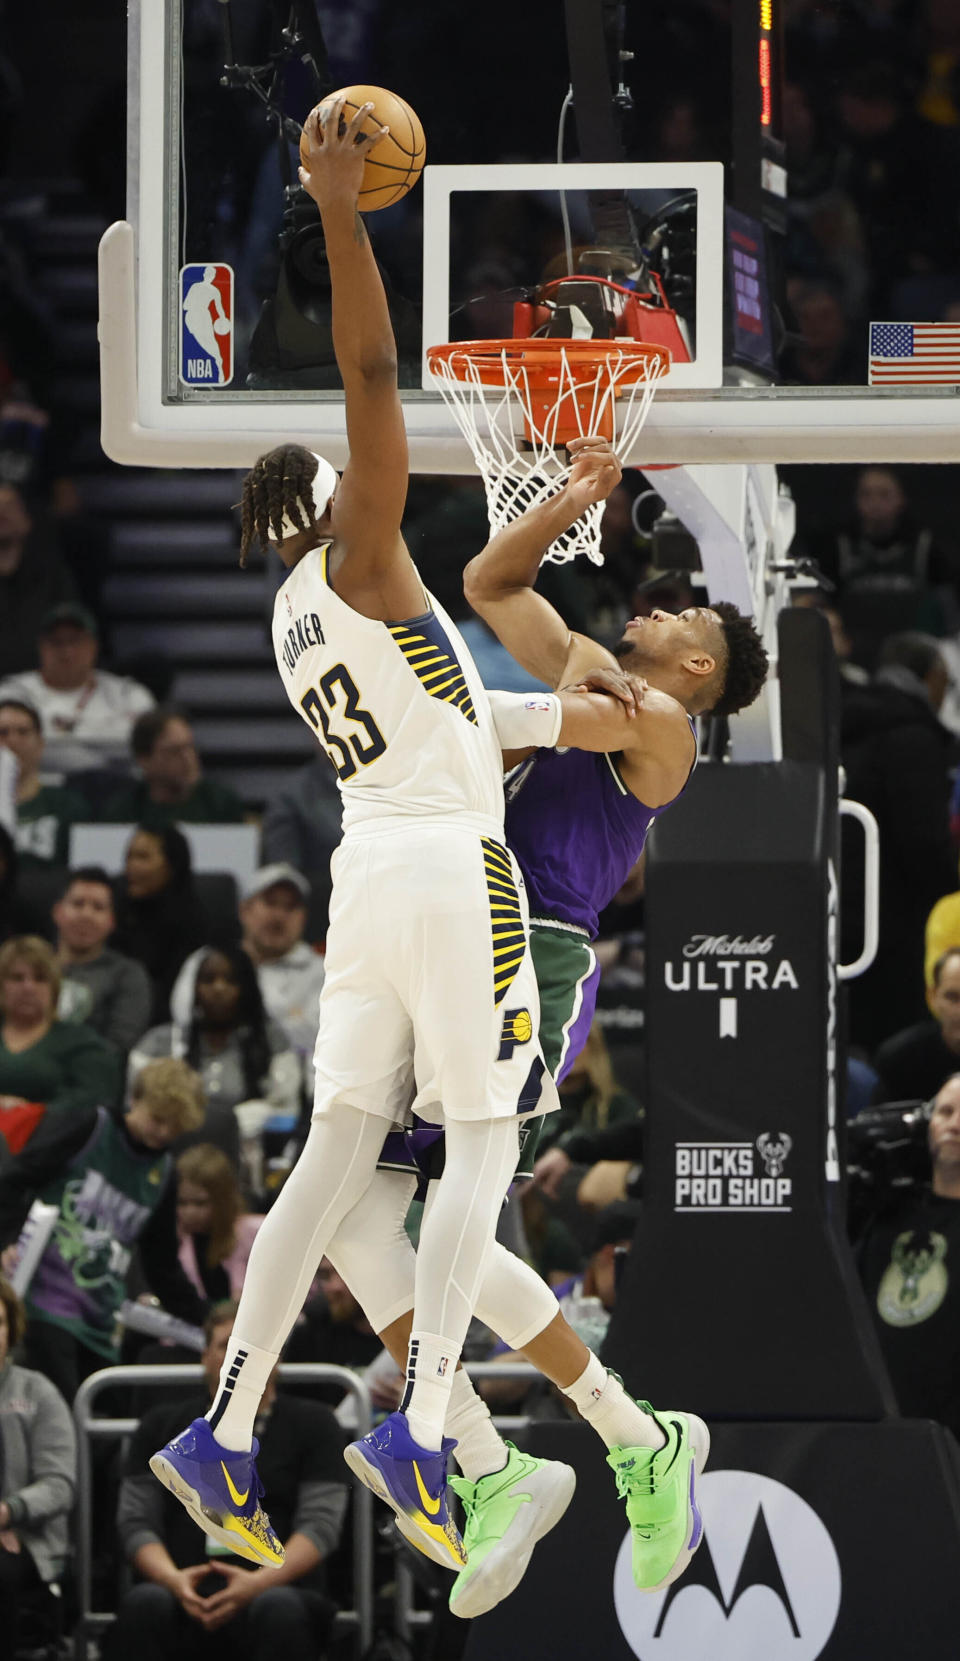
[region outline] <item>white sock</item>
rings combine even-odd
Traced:
[[[251,1251],[234,1328],[215,1401],[207,1416],[216,1437],[227,1449],[248,1450],[252,1444],[253,1425],[266,1382],[307,1295],[311,1281],[325,1249],[351,1208],[362,1198],[373,1176],[387,1123],[375,1115],[341,1102],[315,1114],[303,1151],[258,1232]]]
[[[231,1335],[220,1377],[220,1388],[206,1417],[218,1442],[227,1449],[248,1451],[252,1446],[252,1428],[267,1381],[278,1359],[277,1354],[260,1349]]]
[[[503,1470],[509,1457],[507,1448],[493,1424],[489,1408],[479,1395],[465,1371],[457,1370],[454,1376],[444,1429],[446,1434],[458,1440],[455,1457],[466,1480],[477,1483],[485,1476]]]
[[[618,1378],[607,1370],[592,1352],[584,1373],[568,1387],[563,1392],[609,1448],[641,1446],[658,1449],[666,1445],[666,1439],[653,1417],[645,1413],[629,1396]]]
[[[415,1330],[411,1335],[408,1354],[407,1381],[401,1408],[407,1417],[411,1436],[425,1449],[439,1451],[461,1345],[440,1335]]]

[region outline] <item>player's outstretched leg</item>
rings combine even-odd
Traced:
[[[655,1590],[681,1575],[703,1536],[695,1484],[709,1454],[709,1434],[703,1421],[692,1414],[655,1412],[646,1401],[633,1401],[617,1375],[607,1370],[565,1321],[552,1295],[532,1269],[497,1244],[490,1255],[476,1313],[514,1349],[522,1350],[538,1369],[558,1387],[606,1445],[631,1528],[634,1581],[640,1589]]]
[[[518,1158],[517,1119],[503,1118],[447,1122],[445,1174],[434,1186],[425,1208],[416,1263],[414,1319],[407,1360],[407,1383],[400,1410],[344,1452],[352,1471],[422,1535],[428,1556],[447,1546],[451,1565],[460,1568],[466,1560],[462,1539],[450,1515],[446,1475],[448,1457],[455,1443],[442,1435],[455,1374],[487,1258],[492,1248],[497,1217]]]
[[[454,1581],[450,1601],[453,1612],[470,1616],[485,1612],[510,1594],[522,1578],[535,1545],[563,1515],[575,1487],[575,1474],[568,1465],[519,1453],[505,1443],[492,1423],[490,1411],[462,1370],[455,1371],[444,1427],[447,1436],[456,1442],[456,1460],[463,1475],[449,1480],[462,1499],[465,1513],[464,1540],[468,1560]],[[370,1321],[398,1362],[408,1351],[416,1260],[404,1223],[417,1180],[391,1170],[379,1171],[361,1201],[351,1210],[328,1249],[328,1256],[361,1302]],[[398,1511],[397,1527],[411,1545],[446,1568],[454,1568],[447,1541],[432,1540]],[[557,1310],[553,1294],[544,1286],[547,1315],[538,1314],[533,1327],[541,1326]]]
[[[302,1154],[256,1237],[248,1265],[242,1296],[220,1376],[220,1385],[210,1411],[152,1456],[149,1467],[209,1536],[255,1563],[276,1567],[284,1562],[284,1550],[259,1502],[263,1492],[257,1473],[253,1425],[264,1389],[303,1302],[328,1240],[370,1183],[385,1132],[384,1120],[354,1107],[334,1102],[315,1117]]]

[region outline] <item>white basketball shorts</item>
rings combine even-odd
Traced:
[[[451,1119],[482,1119],[547,1113],[560,1105],[538,1044],[539,1000],[528,940],[526,895],[519,869],[502,842],[474,830],[420,821],[408,828],[348,838],[332,856],[333,888],[315,1062],[315,1115],[341,1100],[399,1123],[409,1123],[410,1105],[436,1121],[438,1104]]]

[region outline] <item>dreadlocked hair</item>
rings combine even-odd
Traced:
[[[260,457],[243,481],[241,499],[241,540],[240,565],[245,568],[252,541],[256,538],[264,551],[271,537],[278,542],[283,539],[282,521],[285,515],[302,530],[311,529],[317,520],[311,485],[317,473],[317,460],[310,451],[299,445],[282,445]]]
[[[716,716],[729,716],[748,706],[755,700],[766,680],[768,669],[768,656],[752,619],[741,614],[736,606],[726,600],[712,604],[710,609],[719,616],[726,647],[726,663],[720,692],[709,713]]]

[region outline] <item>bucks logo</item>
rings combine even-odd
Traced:
[[[941,1234],[920,1229],[902,1233],[894,1241],[890,1263],[881,1280],[877,1295],[877,1308],[882,1319],[891,1326],[906,1327],[926,1320],[940,1308],[948,1289],[949,1279],[944,1262],[947,1251],[947,1241]]]

